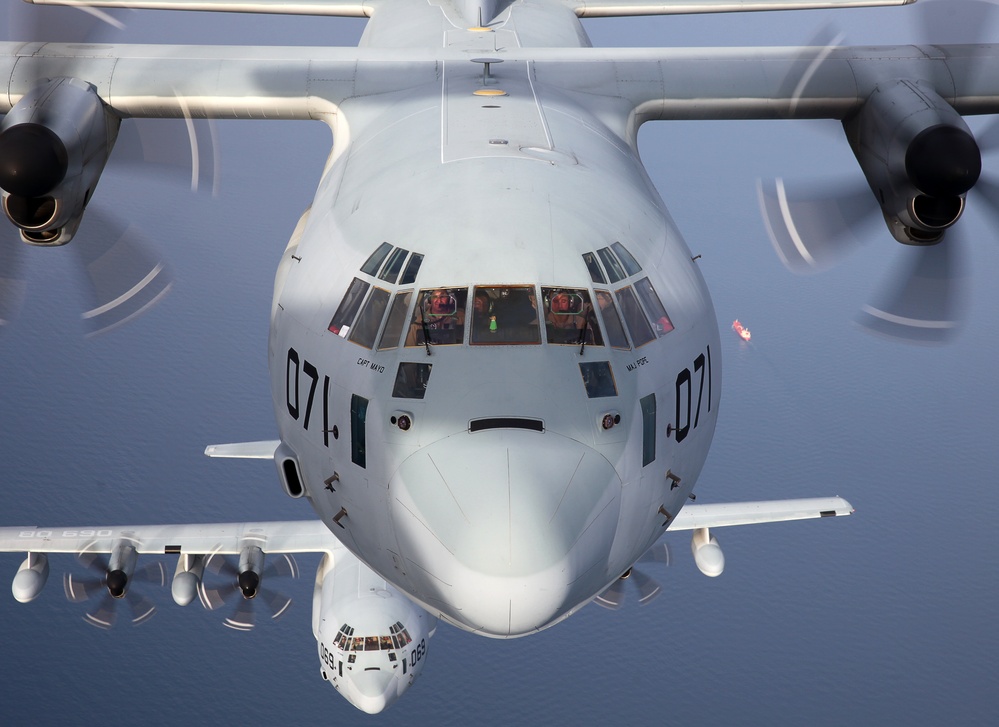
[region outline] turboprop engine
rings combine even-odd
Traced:
[[[0,186],[4,213],[21,231],[22,240],[30,244],[50,246],[61,245],[71,240],[80,224],[84,211],[99,180],[118,134],[121,120],[109,110],[89,83],[73,78],[56,78],[28,92],[14,106],[0,125]]]
[[[857,114],[843,121],[848,140],[883,213],[889,229],[897,241],[907,244],[924,245],[938,243],[944,231],[959,219],[964,209],[965,195],[977,181],[981,171],[981,153],[972,133],[960,115],[933,90],[908,80],[900,80],[877,88]]]

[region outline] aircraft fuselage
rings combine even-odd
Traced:
[[[524,635],[554,624],[583,605],[632,565],[682,507],[703,465],[716,423],[721,377],[718,327],[704,280],[640,161],[632,138],[605,125],[597,111],[533,79],[529,63],[492,63],[487,76],[477,58],[502,56],[484,51],[465,62],[442,62],[439,82],[385,96],[353,98],[340,107],[334,126],[335,146],[316,196],[281,260],[275,289],[269,359],[280,438],[297,461],[304,489],[318,515],[359,559],[431,612],[467,630],[500,637]],[[472,45],[491,34],[462,31]]]

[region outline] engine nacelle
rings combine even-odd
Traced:
[[[966,193],[977,181],[981,171],[981,154],[973,135],[961,116],[933,90],[906,79],[876,89],[858,113],[843,122],[847,137],[869,184],[879,203],[890,231],[898,242],[917,245],[934,244],[940,240],[945,229],[954,224],[963,213]]]
[[[120,118],[110,111],[90,84],[76,78],[56,78],[34,89],[21,98],[0,124],[0,186],[4,213],[21,231],[21,238],[30,244],[52,246],[65,244],[72,238],[80,224],[85,209],[105,167],[120,128]]]
[[[46,583],[49,572],[47,556],[39,553],[30,553],[20,566],[14,578],[12,585],[12,592],[15,599],[22,603],[27,603],[35,599],[40,593]]]
[[[691,543],[691,547],[695,563],[700,572],[709,577],[717,577],[723,572],[725,563],[723,553],[716,538],[710,532],[708,528],[700,528],[693,531]]]

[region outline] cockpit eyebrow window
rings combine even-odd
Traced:
[[[635,289],[653,323],[657,336],[661,337],[675,329],[660,299],[648,278],[643,278],[635,283]]]
[[[400,285],[409,285],[414,283],[425,255],[418,253],[413,253],[410,258],[408,263],[399,282]]]
[[[450,345],[463,343],[467,288],[435,288],[420,291],[408,334],[406,338],[406,346],[440,345]]]
[[[631,254],[620,242],[614,242],[611,247],[622,264],[629,277],[637,274],[641,272],[642,268],[635,258]]]
[[[591,252],[587,252],[582,254],[583,261],[587,268],[592,282],[596,284],[606,284],[606,280],[602,271],[596,259],[595,255]]]
[[[588,345],[603,346],[603,337],[591,303],[588,290],[582,289],[542,287],[542,299],[544,304],[547,341],[549,344]]]
[[[597,252],[607,272],[610,283],[615,283],[627,277],[624,269],[610,248],[605,247],[598,250]]]
[[[369,257],[365,263],[361,266],[361,272],[374,276],[393,246],[387,242],[383,242],[379,246]]]
[[[329,325],[327,330],[343,337],[347,336],[354,318],[369,287],[368,283],[356,278],[354,278],[347,290]]]
[[[504,287],[476,287],[472,312],[471,343],[475,345],[506,344],[541,344],[535,288],[531,286],[506,286]]]
[[[388,258],[379,273],[378,277],[383,280],[391,284],[395,284],[402,266],[410,252],[401,248],[396,248]]]

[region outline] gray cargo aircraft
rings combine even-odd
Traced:
[[[999,113],[999,46],[603,49],[591,47],[579,18],[684,13],[903,5],[895,1],[549,0],[107,0],[85,6],[368,17],[359,48],[113,45],[0,42],[0,185],[4,212],[28,245],[70,245],[124,122],[134,118],[314,119],[332,128],[334,142],[315,197],[295,228],[276,274],[268,355],[279,440],[208,446],[208,456],[272,460],[285,493],[310,502],[318,521],[0,529],[0,551],[28,553],[11,586],[19,602],[35,599],[48,579],[48,553],[78,553],[100,573],[96,581],[65,581],[70,598],[127,599],[144,554],[177,555],[172,595],[183,606],[198,597],[208,608],[265,596],[268,578],[295,570],[292,553],[321,552],[311,618],[323,675],[357,708],[376,713],[395,702],[420,673],[438,621],[498,639],[525,636],[552,626],[612,589],[665,531],[691,530],[694,562],[706,576],[719,576],[725,563],[713,529],[728,526],[846,515],[853,509],[840,497],[700,505],[691,500],[715,430],[721,391],[720,333],[705,281],[638,157],[637,130],[652,119],[840,119],[892,237],[905,244],[933,247],[960,217],[982,166],[978,146],[961,115]],[[766,198],[774,237],[806,258],[809,246],[780,185]],[[947,322],[888,309],[881,318],[895,327],[940,330]],[[252,611],[238,607],[226,624],[252,629]],[[102,605],[88,619],[110,627],[115,609]],[[133,621],[149,612],[136,601]]]

